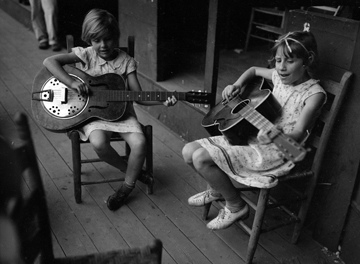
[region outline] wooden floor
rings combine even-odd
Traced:
[[[41,67],[44,58],[55,53],[50,50],[42,51],[38,49],[34,34],[0,10],[0,112],[1,132],[12,138],[14,129],[13,116],[18,111],[24,112],[28,115],[47,196],[53,239],[55,256],[69,256],[100,252],[121,248],[141,246],[148,244],[155,238],[161,239],[164,245],[163,256],[163,263],[212,263],[216,264],[235,263],[244,263],[248,238],[239,226],[235,225],[225,230],[215,232],[208,230],[201,218],[201,209],[187,206],[187,198],[204,188],[204,182],[182,161],[181,150],[185,142],[177,135],[140,109],[137,109],[140,121],[153,126],[154,134],[154,174],[156,182],[153,195],[147,195],[145,187],[140,183],[129,198],[126,205],[116,212],[112,212],[107,209],[105,201],[118,185],[101,184],[83,188],[83,204],[76,204],[73,193],[70,142],[65,134],[52,133],[37,125],[31,117],[31,90],[33,78]],[[263,235],[255,255],[254,263],[294,263],[298,264],[333,263],[333,258],[324,253],[321,246],[311,239],[305,230],[296,246],[289,243],[290,230],[286,229],[278,232],[271,232]],[[115,176],[118,172],[109,166],[100,163],[83,166],[84,176],[90,179]],[[90,157],[95,155],[89,147],[83,149],[83,155]],[[209,217],[217,216],[217,208],[213,207]],[[122,145],[115,145],[116,149],[122,151]]]

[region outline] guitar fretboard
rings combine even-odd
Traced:
[[[137,92],[133,91],[111,90],[103,90],[101,91],[94,91],[93,94],[92,99],[98,101],[106,101],[110,102],[123,101],[164,101],[166,100],[174,95],[178,100],[186,100],[186,92],[180,92],[146,91],[141,91]]]
[[[270,130],[274,125],[262,115],[257,111],[250,106],[249,105],[245,105],[239,112],[244,118],[258,129],[260,130],[262,129],[266,130]]]
[[[239,112],[244,118],[258,129],[262,129],[269,132],[269,136],[275,144],[280,150],[284,154],[285,158],[294,162],[298,162],[304,159],[307,151],[294,140],[289,137],[287,137],[276,128],[273,124],[254,108],[246,104]]]

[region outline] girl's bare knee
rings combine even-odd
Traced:
[[[190,142],[185,145],[182,150],[182,154],[183,158],[186,163],[191,164],[193,163],[193,156],[194,152],[196,152],[202,146],[199,143],[195,142]]]
[[[209,166],[213,164],[213,161],[207,150],[203,148],[200,148],[195,151],[194,152],[192,156],[192,161],[196,169],[201,169],[207,166]]]
[[[129,137],[129,139],[127,142],[129,145],[132,153],[137,154],[141,155],[146,153],[147,149],[146,139],[143,134],[140,134],[136,135],[132,136],[134,137]]]
[[[190,145],[192,143],[188,143],[183,147],[182,152],[182,154],[183,158],[186,163],[192,163],[192,153]]]

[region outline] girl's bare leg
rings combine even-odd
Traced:
[[[128,144],[131,150],[127,165],[126,176],[125,181],[129,184],[135,184],[136,181],[140,175],[146,156],[146,139],[144,135],[140,133],[125,133],[121,135]]]
[[[141,173],[142,167],[144,163],[146,155],[146,140],[144,135],[140,133],[124,133],[120,136],[129,144],[131,150],[127,164],[123,160],[115,150],[110,146],[109,148],[110,143],[103,149],[99,148],[105,144],[98,145],[97,152],[100,158],[122,171],[126,171],[125,180],[124,182],[115,193],[109,196],[106,203],[109,209],[113,211],[119,209],[124,203],[126,199],[132,191],[134,189],[136,181],[139,177]],[[107,131],[99,134],[97,138],[96,137],[97,142],[110,142],[110,135]],[[99,141],[99,138],[104,140]]]
[[[110,141],[111,136],[112,132],[108,131],[99,130],[95,130],[90,134],[89,139],[95,151],[99,157],[99,158],[118,169],[123,172],[125,172],[127,167],[126,163],[113,147],[111,146]]]

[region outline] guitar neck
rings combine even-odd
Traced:
[[[265,131],[269,131],[269,136],[273,142],[279,149],[283,153],[285,158],[294,162],[298,162],[304,159],[307,152],[301,145],[291,138],[286,136],[279,130],[268,120],[262,115],[251,107],[247,105],[242,110],[241,108],[240,114],[249,122],[253,125],[259,130],[264,129]]]
[[[241,116],[242,116],[249,122],[259,130],[263,129],[266,130],[270,130],[274,125],[267,119],[257,111],[250,106],[248,105],[247,105],[241,109],[240,112]]]
[[[134,91],[112,90],[103,90],[99,91],[94,91],[92,96],[94,100],[111,102],[124,101],[166,101],[170,97],[174,95],[177,99],[182,101],[187,100],[187,93],[183,92],[171,92],[165,91],[167,92],[159,91],[137,91],[139,92]]]

